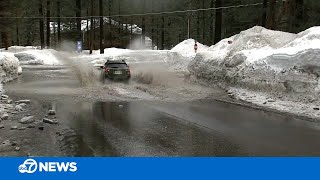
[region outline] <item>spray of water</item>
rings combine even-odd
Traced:
[[[80,54],[79,54],[74,51],[75,50],[74,46],[75,47],[74,43],[68,42],[66,41],[62,43],[61,47],[61,51],[58,52],[54,55],[56,56],[68,67],[75,73],[82,86],[89,86],[97,84],[98,81],[99,83],[99,71],[96,70],[92,65],[87,62],[80,60]]]

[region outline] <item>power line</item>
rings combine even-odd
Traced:
[[[119,15],[121,14],[116,15],[102,16],[89,16],[73,17],[75,16],[69,17],[49,17],[52,19],[59,19],[57,18],[64,19],[80,19],[99,18],[103,17],[103,18],[122,17],[132,17],[136,16],[163,15],[177,14],[184,13],[200,12],[203,11],[220,10],[229,9],[242,8],[254,6],[260,6],[264,4],[262,3],[254,3],[252,4],[247,4],[228,6],[220,7],[208,8],[204,8],[189,10],[168,11],[162,12],[143,13],[135,14]],[[26,16],[24,17],[0,17],[0,19],[38,19],[42,18],[44,19],[48,17],[40,17],[30,16]]]

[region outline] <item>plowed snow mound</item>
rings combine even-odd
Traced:
[[[171,52],[177,52],[181,54],[182,56],[191,57],[196,55],[195,50],[194,52],[194,48],[195,40],[193,39],[187,39],[177,45],[173,48],[172,47]],[[206,51],[209,47],[198,42],[197,44],[198,46],[198,52]]]
[[[62,63],[56,56],[57,51],[50,49],[45,49],[43,50],[28,50],[17,53],[15,55],[19,60],[21,65],[62,65]]]
[[[0,55],[0,83],[3,82],[7,82],[17,78],[18,76],[19,61],[18,60],[16,57],[14,57],[13,53],[11,53],[1,52]]]
[[[282,32],[268,30],[262,27],[254,27],[232,37],[223,40],[217,44],[209,48],[207,52],[198,53],[195,59],[189,64],[188,68],[192,75],[197,77],[221,82],[227,85],[238,86],[261,91],[265,91],[311,93],[319,92],[319,88],[320,64],[319,60],[320,56],[320,27],[311,28],[299,34],[293,34]],[[232,41],[231,45],[227,41]]]

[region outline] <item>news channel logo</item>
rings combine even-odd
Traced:
[[[18,167],[18,171],[23,174],[32,174],[36,172],[77,172],[78,168],[77,167],[77,163],[75,162],[37,162],[36,160],[32,159],[27,159]]]

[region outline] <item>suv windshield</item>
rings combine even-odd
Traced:
[[[128,67],[127,64],[121,63],[116,63],[112,64],[107,64],[107,67],[112,68],[127,68]]]

